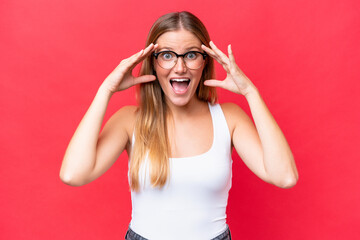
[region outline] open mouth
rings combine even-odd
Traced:
[[[175,93],[185,93],[187,90],[190,83],[190,79],[188,78],[172,78],[174,79],[170,79],[170,83]]]

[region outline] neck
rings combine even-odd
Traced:
[[[201,113],[203,109],[207,109],[207,102],[200,100],[195,96],[185,105],[181,106],[179,106],[175,105],[169,101],[167,99],[166,101],[167,105],[170,115],[171,118],[179,120],[186,118],[190,116],[194,116],[196,114]]]

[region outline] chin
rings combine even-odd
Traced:
[[[196,95],[192,95],[192,97],[188,96],[172,96],[167,98],[168,106],[169,104],[171,105],[179,107],[183,107],[189,104],[195,96]]]
[[[168,103],[170,103],[172,105],[179,107],[183,107],[187,105],[190,101],[191,100],[183,98],[181,99],[168,99]]]

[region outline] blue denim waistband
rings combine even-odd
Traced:
[[[136,233],[129,227],[125,236],[125,240],[149,240]],[[226,230],[222,233],[214,238],[210,239],[213,240],[231,240],[231,235],[229,227],[227,226]]]

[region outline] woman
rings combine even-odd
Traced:
[[[90,107],[78,127],[66,151],[59,176],[68,185],[81,186],[94,180],[108,170],[125,148],[129,156],[129,178],[132,200],[132,219],[125,239],[231,239],[230,232],[226,222],[226,209],[229,190],[231,186],[231,151],[233,146],[248,167],[261,179],[282,188],[290,188],[296,184],[298,175],[292,153],[284,136],[267,108],[255,86],[237,66],[229,44],[228,56],[218,49],[210,40],[207,30],[198,18],[188,12],[166,14],[159,18],[152,27],[148,36],[145,49],[122,61],[101,85]],[[109,119],[100,135],[100,129],[107,106],[112,94],[138,84],[140,85],[140,106],[127,106],[119,110]],[[216,104],[217,98],[215,87],[220,87],[245,97],[249,104],[256,127],[240,107],[232,103]],[[222,82],[214,79],[214,59],[220,63],[228,74]],[[136,65],[143,61],[139,77],[133,77],[132,71]]]

